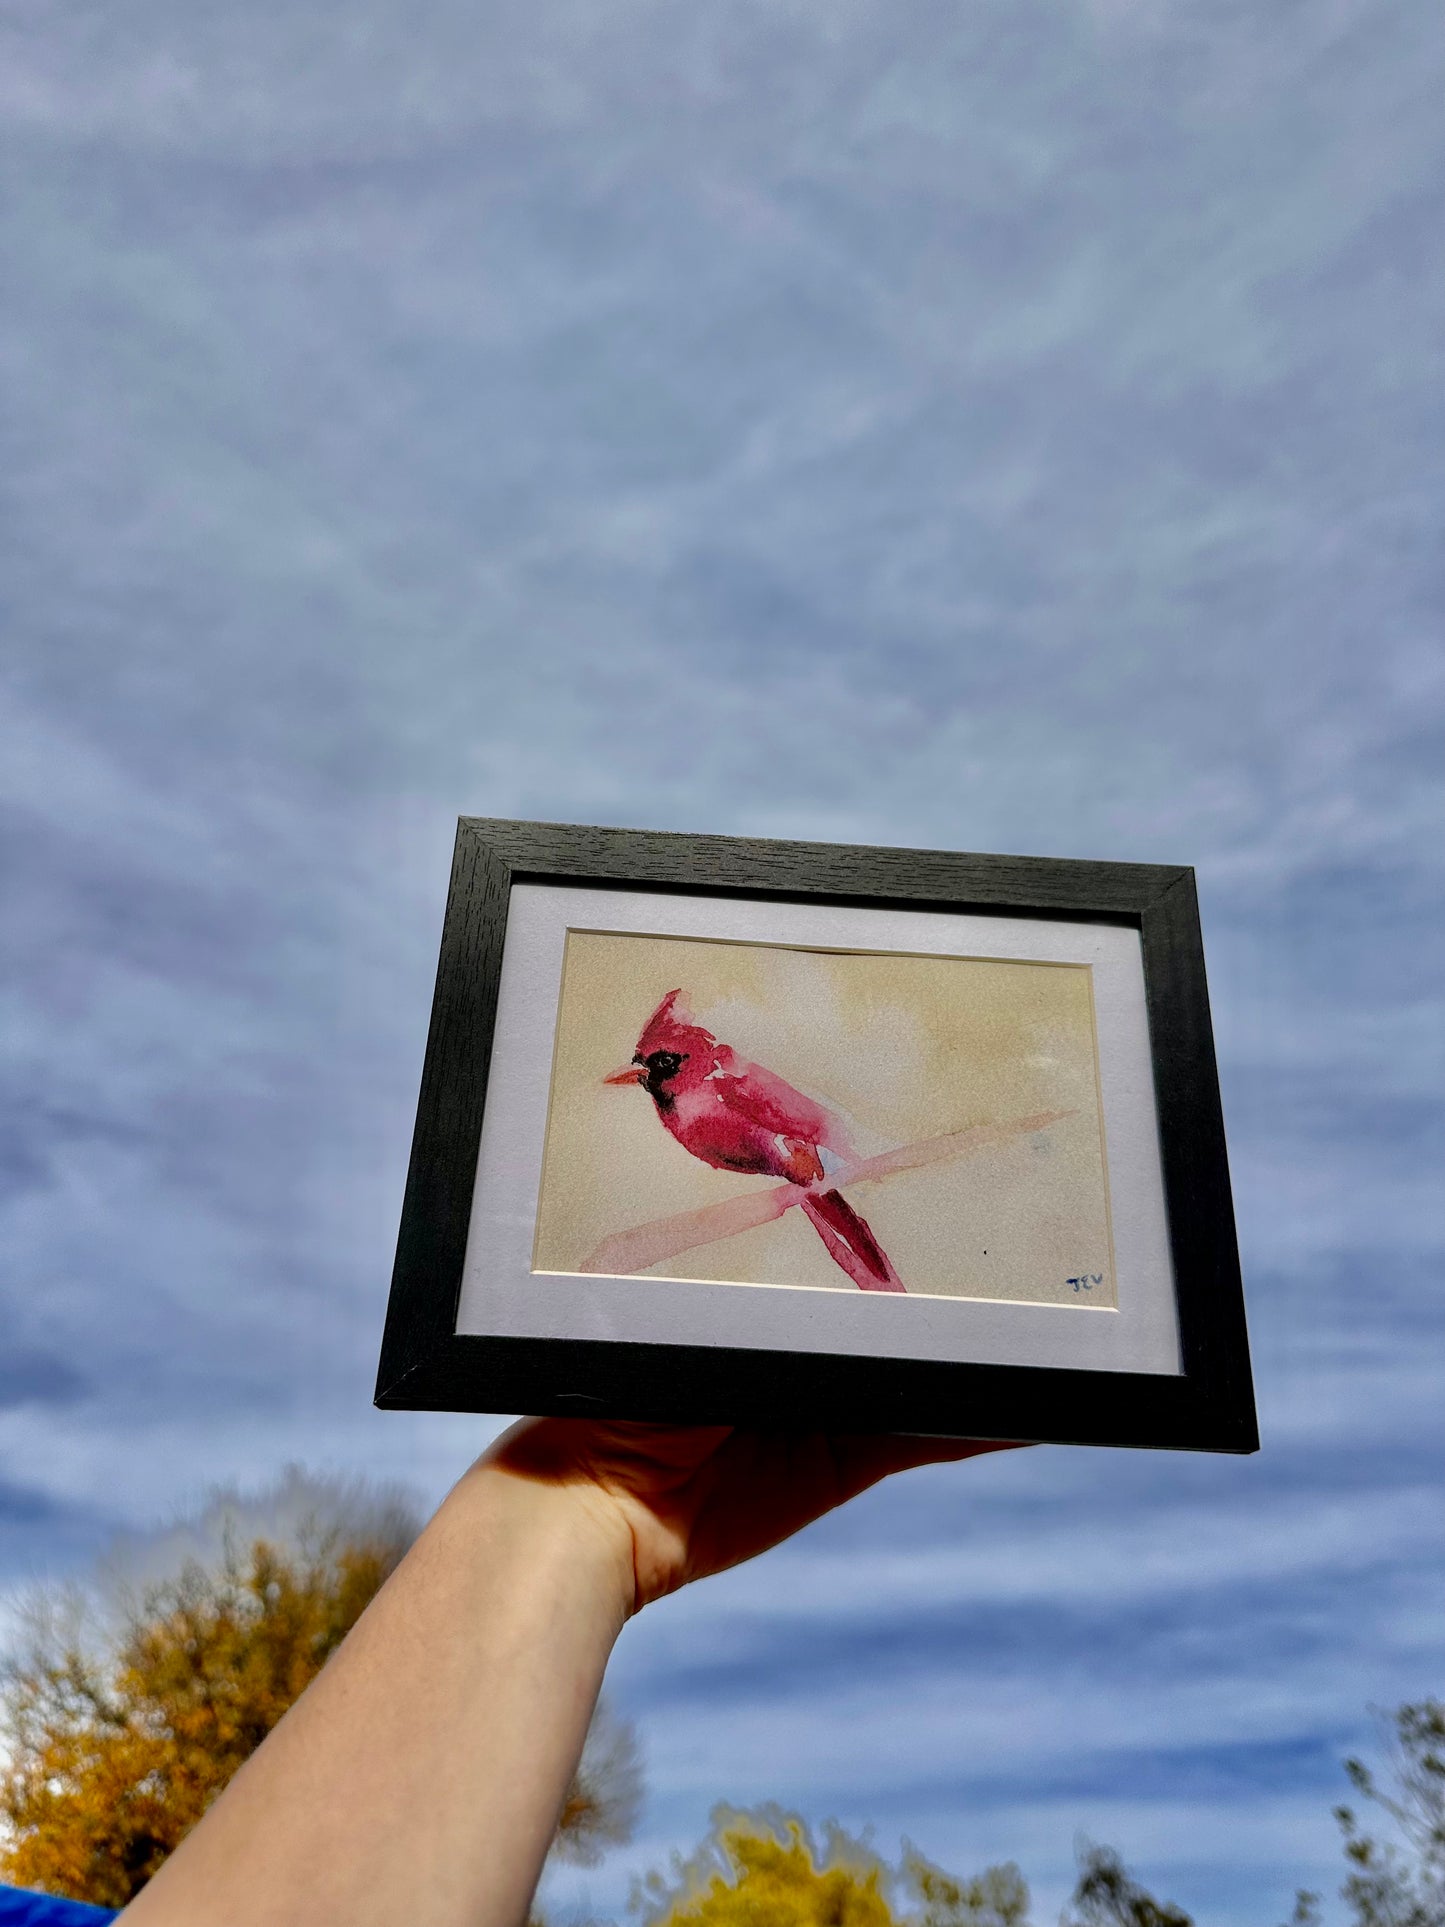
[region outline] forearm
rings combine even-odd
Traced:
[[[319,1920],[374,1927],[415,1919],[434,1927],[517,1927],[524,1917],[585,1734],[610,1649],[632,1605],[632,1564],[626,1532],[587,1492],[522,1479],[483,1463],[464,1476],[328,1665],[123,1917],[130,1927],[311,1927]]]

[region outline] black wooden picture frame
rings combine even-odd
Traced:
[[[1186,867],[815,844],[478,818],[459,819],[436,986],[374,1402],[384,1408],[590,1416],[663,1422],[908,1433],[1247,1453],[1258,1445],[1241,1281],[1193,870]],[[456,1331],[511,891],[522,882],[837,904],[867,909],[923,909],[1126,925],[1138,931],[1182,1369],[1175,1374],[644,1342],[483,1336]]]

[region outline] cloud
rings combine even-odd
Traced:
[[[66,1360],[54,1354],[37,1351],[12,1352],[0,1360],[0,1408],[30,1404],[59,1405],[71,1404],[84,1395],[87,1388],[85,1381]]]
[[[1265,1581],[1278,1585],[1327,1568],[1342,1580],[1355,1569],[1369,1570],[1429,1541],[1438,1492],[1425,1481],[1420,1486],[1316,1496],[1307,1520],[1301,1520],[1293,1493],[1252,1502],[1250,1534],[1240,1539],[1237,1502],[1182,1506],[1175,1496],[1156,1510],[1137,1499],[1126,1521],[1081,1520],[1073,1528],[1032,1520],[1011,1532],[996,1526],[985,1545],[950,1549],[935,1544],[871,1554],[865,1585],[847,1583],[857,1555],[841,1548],[835,1557],[795,1555],[787,1562],[797,1582],[792,1608],[779,1592],[779,1573],[759,1568],[730,1586],[729,1616],[735,1625],[756,1612],[773,1632],[795,1615],[821,1628],[856,1615],[875,1637],[893,1612],[947,1612],[1001,1602],[1097,1605],[1126,1601],[1138,1611],[1154,1596],[1207,1588],[1220,1596],[1237,1586]]]

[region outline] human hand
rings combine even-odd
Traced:
[[[614,1537],[633,1574],[632,1612],[696,1579],[740,1563],[777,1543],[892,1473],[923,1464],[954,1461],[1010,1447],[1004,1443],[872,1434],[793,1433],[556,1419],[527,1419],[503,1433],[479,1463],[503,1474],[565,1490]]]

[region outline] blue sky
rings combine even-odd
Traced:
[[[287,1462],[403,1480],[432,1502],[488,1435],[485,1421],[373,1412],[370,1398],[456,814],[466,812],[1197,865],[1256,1356],[1264,1451],[1249,1461],[1053,1449],[915,1475],[628,1629],[612,1680],[646,1747],[652,1798],[635,1851],[558,1887],[557,1900],[617,1906],[629,1871],[697,1840],[714,1800],[774,1799],[899,1838],[960,1869],[1016,1857],[1051,1919],[1086,1830],[1211,1924],[1283,1920],[1296,1882],[1333,1887],[1339,1753],[1367,1737],[1366,1707],[1441,1688],[1441,791],[1441,26],[1426,0],[1204,5],[1197,0],[724,0],[703,10],[653,4],[141,0],[132,9],[16,7],[0,26],[0,127],[6,156],[3,506],[6,1093],[0,1124],[0,1591],[78,1569],[118,1528],[146,1531],[219,1481],[265,1483]]]

